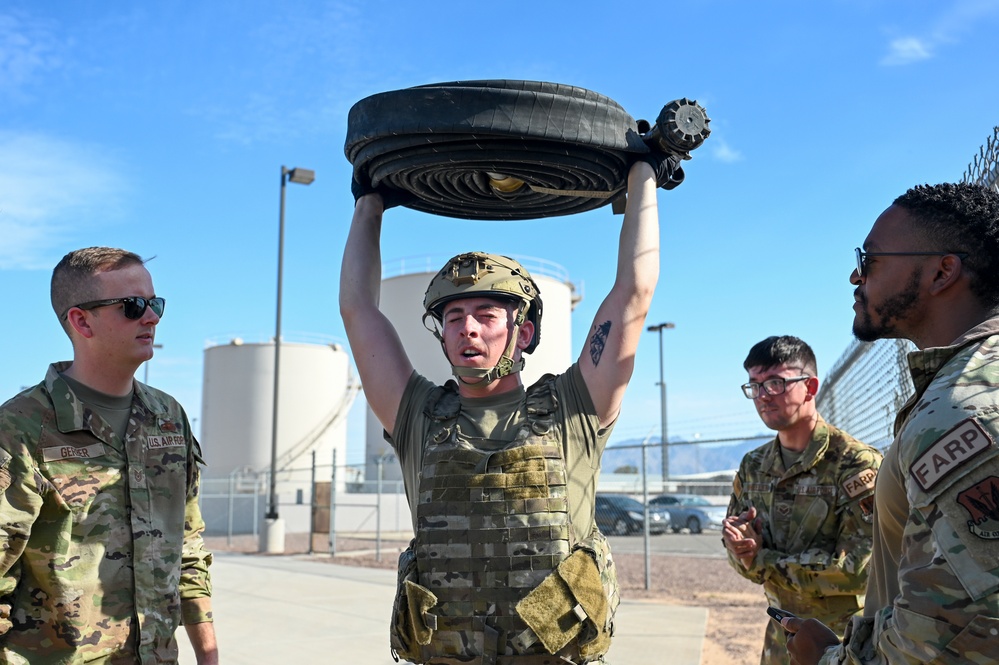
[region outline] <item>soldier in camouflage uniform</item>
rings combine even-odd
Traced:
[[[982,665],[999,663],[999,359],[999,193],[978,185],[946,184],[911,188],[879,216],[857,256],[858,266],[850,280],[856,287],[853,332],[860,341],[905,337],[919,348],[908,357],[915,393],[895,418],[895,439],[887,452],[875,492],[875,534],[871,573],[864,615],[853,621],[842,643],[820,622],[785,619],[785,627],[793,633],[787,645],[795,663]]]
[[[816,409],[815,400],[819,385],[815,355],[807,344],[794,336],[769,337],[752,347],[744,364],[751,381],[742,386],[745,396],[752,399],[765,425],[777,431],[775,439],[744,456],[736,478],[722,537],[732,566],[740,575],[763,586],[769,604],[801,616],[818,618],[842,635],[850,618],[860,610],[866,586],[871,549],[873,489],[881,459],[880,453],[824,421]],[[761,663],[765,665],[785,665],[789,662],[783,628],[768,620]]]
[[[522,354],[531,352],[539,342],[542,304],[536,283],[522,266],[507,257],[473,252],[456,256],[435,276],[426,293],[424,322],[430,322],[457,379],[441,387],[415,372],[392,325],[378,309],[380,228],[384,208],[398,202],[396,191],[379,191],[355,180],[356,205],[341,271],[340,309],[369,404],[387,432],[401,463],[417,537],[400,559],[400,579],[390,635],[393,654],[414,663],[492,665],[555,665],[605,662],[618,595],[609,548],[594,523],[595,490],[602,452],[618,415],[657,278],[659,265],[656,185],[671,187],[680,181],[675,162],[655,154],[631,167],[615,285],[598,310],[588,341],[578,361],[560,376],[549,375],[525,390],[521,380]]]
[[[83,664],[177,663],[178,648],[173,634],[183,619],[200,665],[218,663],[211,613],[209,567],[211,559],[200,538],[204,526],[197,503],[200,452],[183,409],[169,395],[133,380],[135,369],[152,356],[154,333],[164,309],[164,299],[155,297],[150,275],[137,255],[112,248],[90,248],[68,253],[52,272],[52,306],[73,343],[74,361],[52,364],[43,382],[0,405],[0,519],[3,556],[0,565],[0,663]]]

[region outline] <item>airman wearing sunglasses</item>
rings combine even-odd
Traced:
[[[842,634],[852,616],[862,608],[871,551],[874,483],[881,460],[881,453],[825,422],[817,411],[815,399],[818,391],[817,365],[812,349],[798,337],[770,337],[753,346],[744,363],[750,381],[741,387],[768,428],[777,431],[775,439],[745,455],[733,484],[733,492],[722,534],[731,565],[740,575],[763,586],[768,604],[800,616],[818,618]],[[761,664],[774,665],[789,663],[784,631],[776,622],[767,621]]]
[[[0,408],[0,662],[51,663],[177,663],[178,648],[173,634],[183,621],[201,665],[218,663],[211,611],[209,568],[211,557],[200,536],[204,526],[198,505],[200,450],[184,411],[169,395],[133,380],[137,368],[152,356],[156,328],[164,312],[165,300],[155,294],[151,277],[140,256],[118,249],[95,247],[69,252],[52,272],[51,305],[73,345],[73,361],[52,364],[43,382],[19,394]]]
[[[999,312],[999,192],[992,186],[944,183],[911,187],[878,216],[857,255],[858,265],[849,278],[854,287],[853,332],[859,341],[900,338],[912,341],[918,350],[907,355],[915,392],[896,415],[893,441],[887,450],[875,492],[874,545],[864,616],[854,618],[842,642],[818,620],[784,619],[792,663],[985,665],[999,663]]]

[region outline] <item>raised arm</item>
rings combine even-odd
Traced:
[[[381,194],[368,194],[357,199],[343,258],[340,279],[339,306],[353,357],[359,373],[367,402],[386,431],[392,432],[403,393],[413,367],[393,326],[378,308],[381,276],[380,234],[384,209]]]
[[[651,166],[644,162],[636,162],[629,171],[627,205],[620,236],[616,277],[613,287],[600,306],[589,331],[579,359],[579,366],[602,425],[608,425],[617,417],[626,387],[633,373],[635,355],[659,275],[659,225],[656,192],[656,175]]]

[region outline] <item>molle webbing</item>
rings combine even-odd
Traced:
[[[428,665],[574,665],[575,661],[557,656],[547,655],[522,655],[518,656],[497,656],[493,661],[480,658],[471,660],[443,657],[427,661]]]
[[[567,475],[561,447],[561,433],[554,416],[558,405],[547,379],[529,388],[527,394],[527,415],[513,440],[497,451],[481,449],[462,437],[458,423],[460,401],[451,386],[438,390],[430,399],[424,412],[438,423],[429,433],[423,455],[418,504],[416,549],[419,583],[437,595],[438,603],[432,611],[438,621],[431,644],[422,647],[424,662],[519,663],[526,653],[539,658],[537,664],[571,662],[545,653],[514,608],[518,602],[539,585],[571,551],[572,542],[567,496]]]

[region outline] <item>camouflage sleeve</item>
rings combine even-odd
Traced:
[[[791,554],[769,549],[762,551],[759,559],[768,573],[768,581],[792,591],[818,596],[863,595],[866,590],[873,535],[873,498],[874,484],[882,457],[873,449],[864,449],[853,453],[840,468],[838,483],[841,498],[834,507],[837,513],[835,535],[824,544]],[[824,540],[819,533],[814,540]]]
[[[878,610],[869,638],[852,640],[846,649],[851,663],[888,663],[993,664],[999,662],[999,474],[999,418],[981,409],[978,416],[967,418],[947,429],[937,413],[912,422],[900,432],[900,468],[906,472],[904,488],[910,507],[903,534],[897,574],[899,592],[892,605]]]
[[[188,466],[189,471],[188,486],[185,509],[185,521],[179,592],[181,600],[182,622],[186,625],[212,621],[211,600],[211,582],[209,570],[212,560],[212,553],[206,549],[202,536],[205,526],[199,506],[200,482],[200,466],[204,464],[199,443],[191,436],[193,444],[190,448]]]
[[[8,412],[0,412],[0,635],[6,634],[10,627],[11,597],[17,586],[20,578],[21,558],[24,553],[32,527],[40,511],[42,500],[39,490],[39,475],[32,458],[24,452],[29,449],[26,444],[28,423],[22,423]]]
[[[742,564],[729,550],[725,548],[729,564],[739,575],[756,584],[763,584],[766,570],[760,564],[761,560],[759,554],[747,570]],[[744,471],[745,460],[733,480],[733,490],[727,512],[727,516],[737,515],[749,509],[750,504],[743,499]]]

